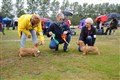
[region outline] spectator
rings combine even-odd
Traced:
[[[117,19],[113,18],[112,19],[110,25],[106,30],[105,34],[107,35],[108,30],[109,32],[109,34],[110,36],[113,29],[117,29],[118,22]]]
[[[71,26],[71,22],[68,18],[70,17],[68,16],[66,16],[65,19],[65,21],[69,27]]]

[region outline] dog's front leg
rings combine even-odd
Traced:
[[[38,54],[34,52],[34,56],[37,57],[38,55]]]
[[[83,51],[83,55],[86,55],[86,51]]]
[[[19,54],[17,55],[21,58],[22,57],[21,54]]]

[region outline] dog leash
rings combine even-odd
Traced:
[[[60,43],[55,39],[55,34],[53,34],[52,37],[54,41],[58,44]]]
[[[66,40],[66,35],[64,34],[61,35],[62,38],[65,42],[66,43],[70,46],[71,46]]]

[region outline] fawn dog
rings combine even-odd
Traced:
[[[79,44],[80,48],[80,49],[83,53],[83,55],[85,55],[90,52],[97,53],[99,56],[100,54],[99,49],[98,48],[93,46],[89,46],[85,45],[83,41],[81,40],[80,39],[77,43],[78,46]]]
[[[41,45],[40,42],[36,42],[32,48],[20,48],[18,54],[19,57],[28,56],[33,56],[37,57],[40,53],[39,49],[38,51],[38,46]]]

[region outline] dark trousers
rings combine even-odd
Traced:
[[[109,34],[110,36],[113,29],[118,29],[115,27],[108,27],[106,30],[105,34],[107,35],[107,34],[109,30]]]

